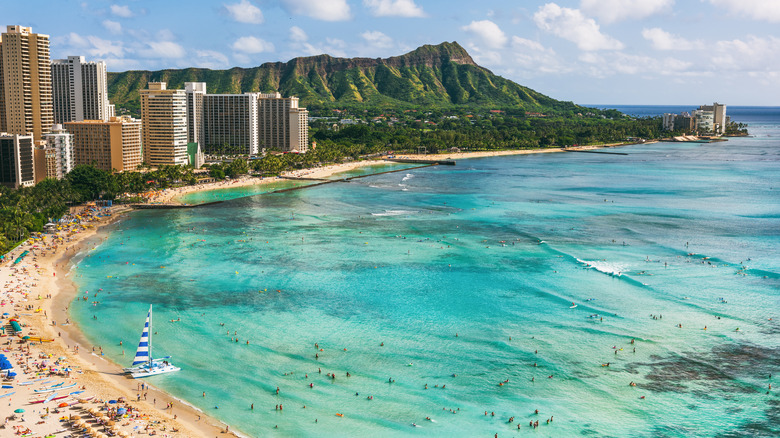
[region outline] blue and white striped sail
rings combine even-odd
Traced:
[[[151,304],[136,353],[132,366],[143,364],[149,362],[150,358],[150,348],[149,329],[151,317],[152,309]]]

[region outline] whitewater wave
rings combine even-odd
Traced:
[[[414,175],[413,174],[409,174],[407,173],[402,179],[401,181],[406,181],[414,177]]]
[[[420,211],[418,210],[386,210],[383,212],[375,213],[371,213],[372,216],[398,216],[416,214],[420,213]]]
[[[583,260],[576,258],[577,262],[584,264],[588,268],[593,269],[608,275],[620,277],[627,267],[623,264],[608,262],[602,260],[596,261],[591,261]]]

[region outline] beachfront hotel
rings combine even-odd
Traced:
[[[203,131],[202,143],[205,154],[258,154],[259,149],[258,120],[258,93],[245,93],[243,94],[204,94],[203,99],[202,121]]]
[[[706,133],[723,134],[730,121],[726,113],[726,105],[715,102],[713,105],[702,105],[691,113],[683,112],[679,114],[665,113],[662,120],[663,129],[669,131],[681,131],[687,133],[692,133],[695,131]]]
[[[34,141],[40,141],[50,129],[53,123],[51,70],[49,55],[49,35],[33,33],[30,27],[10,25],[0,37],[0,132],[33,136]]]
[[[50,177],[61,179],[76,166],[74,165],[73,135],[67,132],[61,124],[55,124],[49,133],[44,136],[46,143],[46,147],[53,150],[55,163],[55,171],[47,176]]]
[[[107,121],[97,120],[87,120],[76,122],[68,122],[64,124],[67,131],[73,135],[73,141],[74,161],[75,165],[88,164],[94,164],[97,168],[108,171],[133,171],[143,162],[141,140],[142,125],[141,121],[125,116],[120,117],[113,117]]]
[[[185,87],[187,102],[188,141],[200,144],[206,154],[258,154],[265,148],[289,152],[306,152],[308,143],[308,111],[298,106],[298,97],[283,98],[280,93],[207,94],[205,82],[186,82]]]
[[[187,98],[185,90],[168,90],[166,82],[149,82],[147,89],[140,90],[141,100],[142,133],[143,149],[143,161],[150,166],[170,165],[188,165],[187,148]]]
[[[114,115],[114,107],[109,103],[107,88],[107,69],[105,61],[97,61],[85,62],[84,56],[70,56],[66,59],[53,60],[51,65],[54,123],[59,124],[72,121],[93,120],[107,120]]]
[[[14,189],[24,186],[33,186],[35,183],[35,170],[33,138],[31,135],[11,134],[2,133],[0,136],[0,185]]]
[[[281,94],[277,93],[259,94],[259,130],[263,147],[280,150],[287,152],[306,152],[308,147],[308,111],[304,108],[299,107],[299,99],[296,97],[282,98]]]

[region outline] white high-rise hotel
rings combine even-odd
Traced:
[[[53,60],[51,64],[53,97],[54,123],[59,124],[72,121],[95,120],[107,121],[113,114],[113,105],[109,104],[107,89],[107,70],[105,61],[99,61],[85,62],[84,56],[70,56],[66,59]]]

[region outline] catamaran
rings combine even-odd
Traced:
[[[152,315],[152,307],[151,304],[142,333],[133,363],[130,368],[124,368],[124,372],[128,374],[133,378],[141,378],[180,370],[180,368],[175,366],[168,361],[171,356],[155,359],[152,358],[152,339],[151,335]]]

